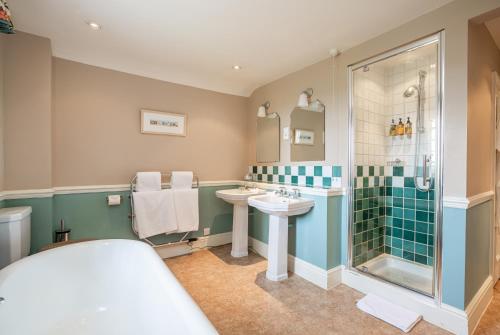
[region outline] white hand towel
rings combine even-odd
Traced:
[[[175,208],[172,190],[163,190],[159,191],[132,192],[135,218],[134,220],[135,226],[141,239],[160,234],[167,233],[171,233],[177,231],[177,218],[175,212]]]
[[[198,189],[173,189],[175,209],[176,213],[178,228],[177,232],[197,231],[199,226],[198,192]]]
[[[400,329],[405,332],[409,332],[422,318],[422,316],[412,311],[406,309],[372,294],[368,294],[357,302],[357,307],[363,311]]]
[[[173,171],[171,177],[171,185],[172,189],[190,189],[192,188],[193,178],[193,172],[191,171]]]
[[[136,192],[151,191],[161,191],[161,172],[138,172],[136,180]]]

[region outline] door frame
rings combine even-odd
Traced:
[[[491,233],[491,247],[492,245],[491,255],[492,259],[491,264],[491,273],[495,282],[500,279],[500,204],[498,203],[500,199],[497,195],[497,190],[500,185],[500,181],[496,181],[500,176],[497,172],[498,167],[500,164],[500,159],[496,159],[500,156],[500,152],[496,150],[499,145],[497,135],[500,125],[500,114],[498,109],[500,108],[500,76],[495,70],[492,73],[491,95],[492,115],[492,121],[493,144],[494,144],[492,152],[494,165],[492,168],[492,180],[493,184],[492,187],[494,194],[493,219]]]

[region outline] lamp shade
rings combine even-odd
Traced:
[[[13,34],[14,32],[14,27],[11,18],[11,14],[7,4],[4,0],[0,0],[0,32],[2,33],[9,34]]]
[[[304,92],[300,94],[299,97],[298,101],[297,106],[303,108],[307,108],[309,104],[308,97],[308,95]]]
[[[257,117],[262,118],[266,117],[266,109],[263,105],[259,106],[257,114]]]

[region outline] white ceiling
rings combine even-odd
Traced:
[[[63,0],[10,0],[9,4],[12,12],[15,26],[19,30],[51,38],[54,56],[162,80],[238,95],[249,96],[255,88],[328,57],[330,48],[345,50],[398,26],[451,1],[449,0],[231,0]],[[100,31],[92,31],[84,21],[95,21],[103,27]],[[242,66],[242,70],[236,71],[231,68],[235,64]]]

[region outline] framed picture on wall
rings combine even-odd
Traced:
[[[314,145],[314,132],[309,130],[301,129],[295,129],[294,144],[299,145]]]
[[[177,113],[162,112],[143,109],[141,112],[141,133],[146,134],[157,134],[179,136],[186,136],[186,115]]]

